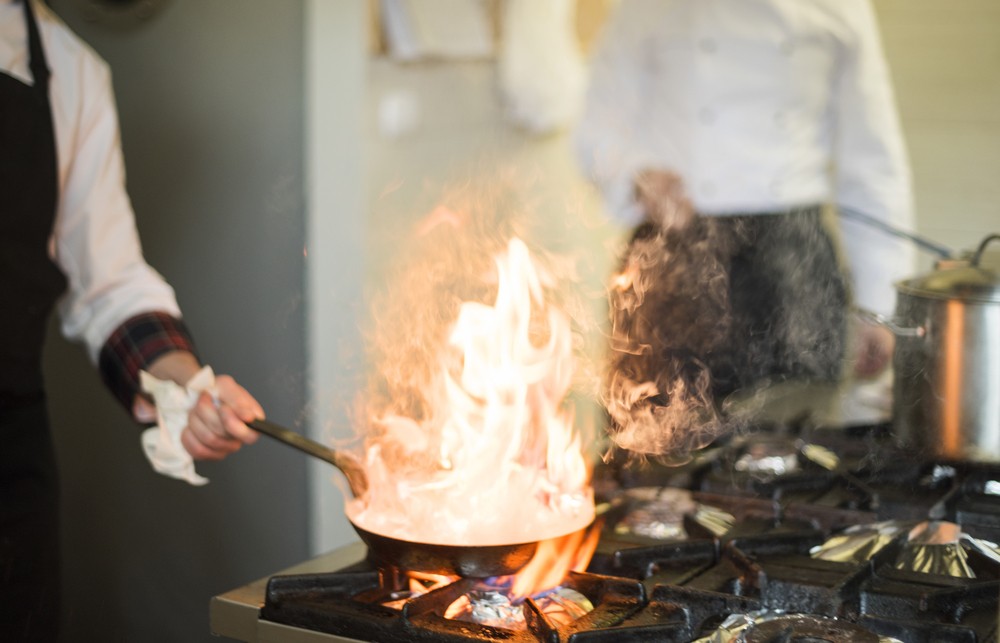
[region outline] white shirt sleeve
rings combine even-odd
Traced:
[[[837,204],[876,218],[895,228],[912,231],[914,223],[910,170],[896,107],[890,74],[882,49],[875,15],[868,0],[845,0],[845,15],[849,16],[855,40],[846,50],[835,89],[836,136],[834,146],[836,172],[835,199]],[[910,242],[897,238],[859,222],[842,219],[841,224],[845,247],[854,279],[856,300],[859,306],[884,314],[892,314],[895,299],[894,281],[910,275],[914,269],[915,249]]]
[[[599,188],[609,212],[616,220],[627,225],[635,225],[643,220],[643,212],[634,199],[634,179],[641,169],[652,165],[641,141],[638,124],[642,121],[644,93],[649,81],[642,60],[643,34],[647,31],[645,3],[635,0],[619,4],[606,25],[592,57],[588,89],[582,119],[574,134],[574,145],[579,164],[587,177]]]
[[[51,247],[54,258],[68,278],[70,286],[58,305],[64,335],[70,339],[83,341],[91,358],[95,362],[104,342],[118,326],[131,317],[142,312],[159,311],[180,318],[180,312],[172,288],[144,260],[126,185],[116,109],[108,66],[85,46],[59,47],[71,37],[67,32],[52,33],[60,26],[46,25],[52,35],[46,43],[52,78],[53,111],[60,162],[59,202]]]

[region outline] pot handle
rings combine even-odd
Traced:
[[[971,266],[978,267],[982,256],[988,244],[992,241],[1000,240],[1000,234],[991,234],[984,238],[975,252],[971,260]]]
[[[860,308],[855,308],[855,313],[862,319],[873,324],[882,326],[891,331],[896,337],[923,337],[927,334],[925,326],[907,327],[901,326],[894,321],[882,315],[866,309]]]

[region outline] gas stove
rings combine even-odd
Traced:
[[[536,596],[514,606],[484,580],[466,579],[412,593],[400,570],[376,569],[358,544],[212,600],[212,632],[246,641],[531,641],[587,643],[596,641],[733,642],[843,641],[969,643],[996,641],[1000,587],[1000,465],[923,459],[893,447],[885,424],[846,428],[764,427],[713,444],[682,465],[627,466],[614,458],[594,473],[604,526],[596,552],[586,572],[569,574],[555,597]],[[489,613],[488,619],[454,616],[456,602],[472,606],[470,612]]]

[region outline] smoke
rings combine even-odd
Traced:
[[[577,285],[575,262],[569,257],[547,252],[532,243],[532,212],[518,196],[518,176],[494,175],[488,179],[473,180],[454,186],[440,197],[440,204],[415,225],[384,276],[383,287],[369,296],[371,316],[364,333],[366,355],[371,366],[363,406],[355,424],[361,434],[369,436],[380,431],[367,422],[372,417],[400,416],[422,424],[430,420],[436,403],[428,394],[428,385],[439,372],[448,337],[463,302],[491,302],[496,296],[498,286],[495,259],[515,236],[527,242],[539,271],[547,304],[566,313],[572,320],[574,353],[580,355],[587,335],[598,326]],[[596,393],[596,367],[580,359],[574,378],[574,390],[586,389]],[[532,318],[533,339],[540,343],[547,342],[545,308]],[[455,370],[460,368],[461,356],[454,352]]]
[[[638,229],[624,254],[619,272],[613,276],[609,289],[610,334],[609,357],[604,379],[604,399],[611,419],[610,436],[616,446],[636,454],[680,460],[727,432],[737,430],[753,420],[752,414],[736,412],[736,400],[784,380],[834,381],[839,377],[844,349],[845,287],[832,244],[816,210],[782,215],[699,217],[684,230],[663,230],[648,224]],[[761,411],[746,403],[745,409]]]
[[[714,241],[707,226],[696,220],[696,229],[688,231],[689,244],[676,243],[674,234],[648,225],[638,230],[627,248],[622,264],[609,289],[610,317],[610,351],[606,379],[606,406],[612,421],[611,436],[616,445],[633,453],[680,456],[707,444],[722,431],[722,418],[715,406],[711,388],[712,375],[707,365],[697,357],[719,344],[729,331],[731,317],[728,296],[728,274],[713,250]]]

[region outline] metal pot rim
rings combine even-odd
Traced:
[[[895,286],[900,293],[939,300],[955,300],[964,302],[987,303],[1000,303],[1000,277],[994,271],[978,267],[968,266],[943,270],[938,270],[918,277],[897,282]]]

